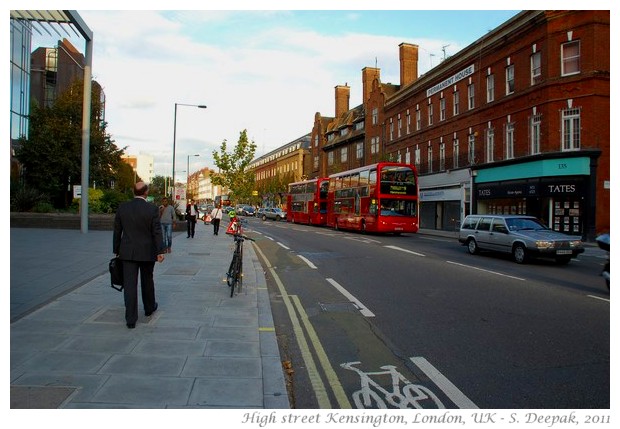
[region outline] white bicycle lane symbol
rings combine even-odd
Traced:
[[[424,386],[412,383],[401,374],[394,365],[384,365],[379,368],[385,371],[371,372],[365,372],[354,366],[362,363],[360,362],[350,362],[341,364],[342,368],[356,372],[360,377],[361,388],[351,394],[357,409],[371,408],[388,408],[388,404],[397,408],[415,408],[419,409],[426,408],[431,408],[444,409],[445,407],[438,397],[429,389]],[[371,377],[382,377],[389,376],[392,390],[388,391]],[[403,385],[401,391],[401,382]]]

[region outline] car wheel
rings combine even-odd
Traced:
[[[479,249],[475,240],[476,239],[470,238],[467,242],[467,248],[469,253],[473,255],[478,253],[479,251]]]
[[[527,259],[527,255],[525,247],[523,244],[516,244],[513,248],[513,256],[516,263],[521,264],[525,263]]]
[[[266,215],[263,215],[262,218],[263,221],[266,221],[267,218]]]
[[[276,217],[276,221],[280,221],[281,219],[281,218],[278,214]]]

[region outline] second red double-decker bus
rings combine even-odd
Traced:
[[[318,178],[309,180],[291,183],[288,188],[287,201],[287,221],[295,223],[304,223],[314,225],[325,225],[327,220],[327,200],[329,179],[325,178]]]
[[[414,165],[390,162],[381,162],[375,164],[335,174],[329,176],[329,186],[327,210],[327,225],[336,228],[385,233],[415,233],[419,229],[417,172]]]

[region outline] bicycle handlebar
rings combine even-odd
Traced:
[[[247,240],[254,241],[256,240],[252,238],[242,234],[234,234],[233,236],[235,240],[240,240],[238,239],[245,240],[243,239]]]

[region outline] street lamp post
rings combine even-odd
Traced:
[[[177,106],[184,106],[195,107],[205,109],[208,107],[205,105],[183,104],[179,103],[175,103],[174,116],[173,142],[173,149],[172,172],[172,185],[173,189],[176,189],[175,184],[175,173],[176,151],[176,133],[177,111]],[[173,195],[173,199],[176,198],[176,195]]]
[[[187,179],[186,192],[188,192],[189,191],[190,175],[189,161],[191,156],[197,157],[201,156],[199,154],[195,154],[193,155],[188,155],[187,158]],[[187,199],[187,196],[186,197]]]

